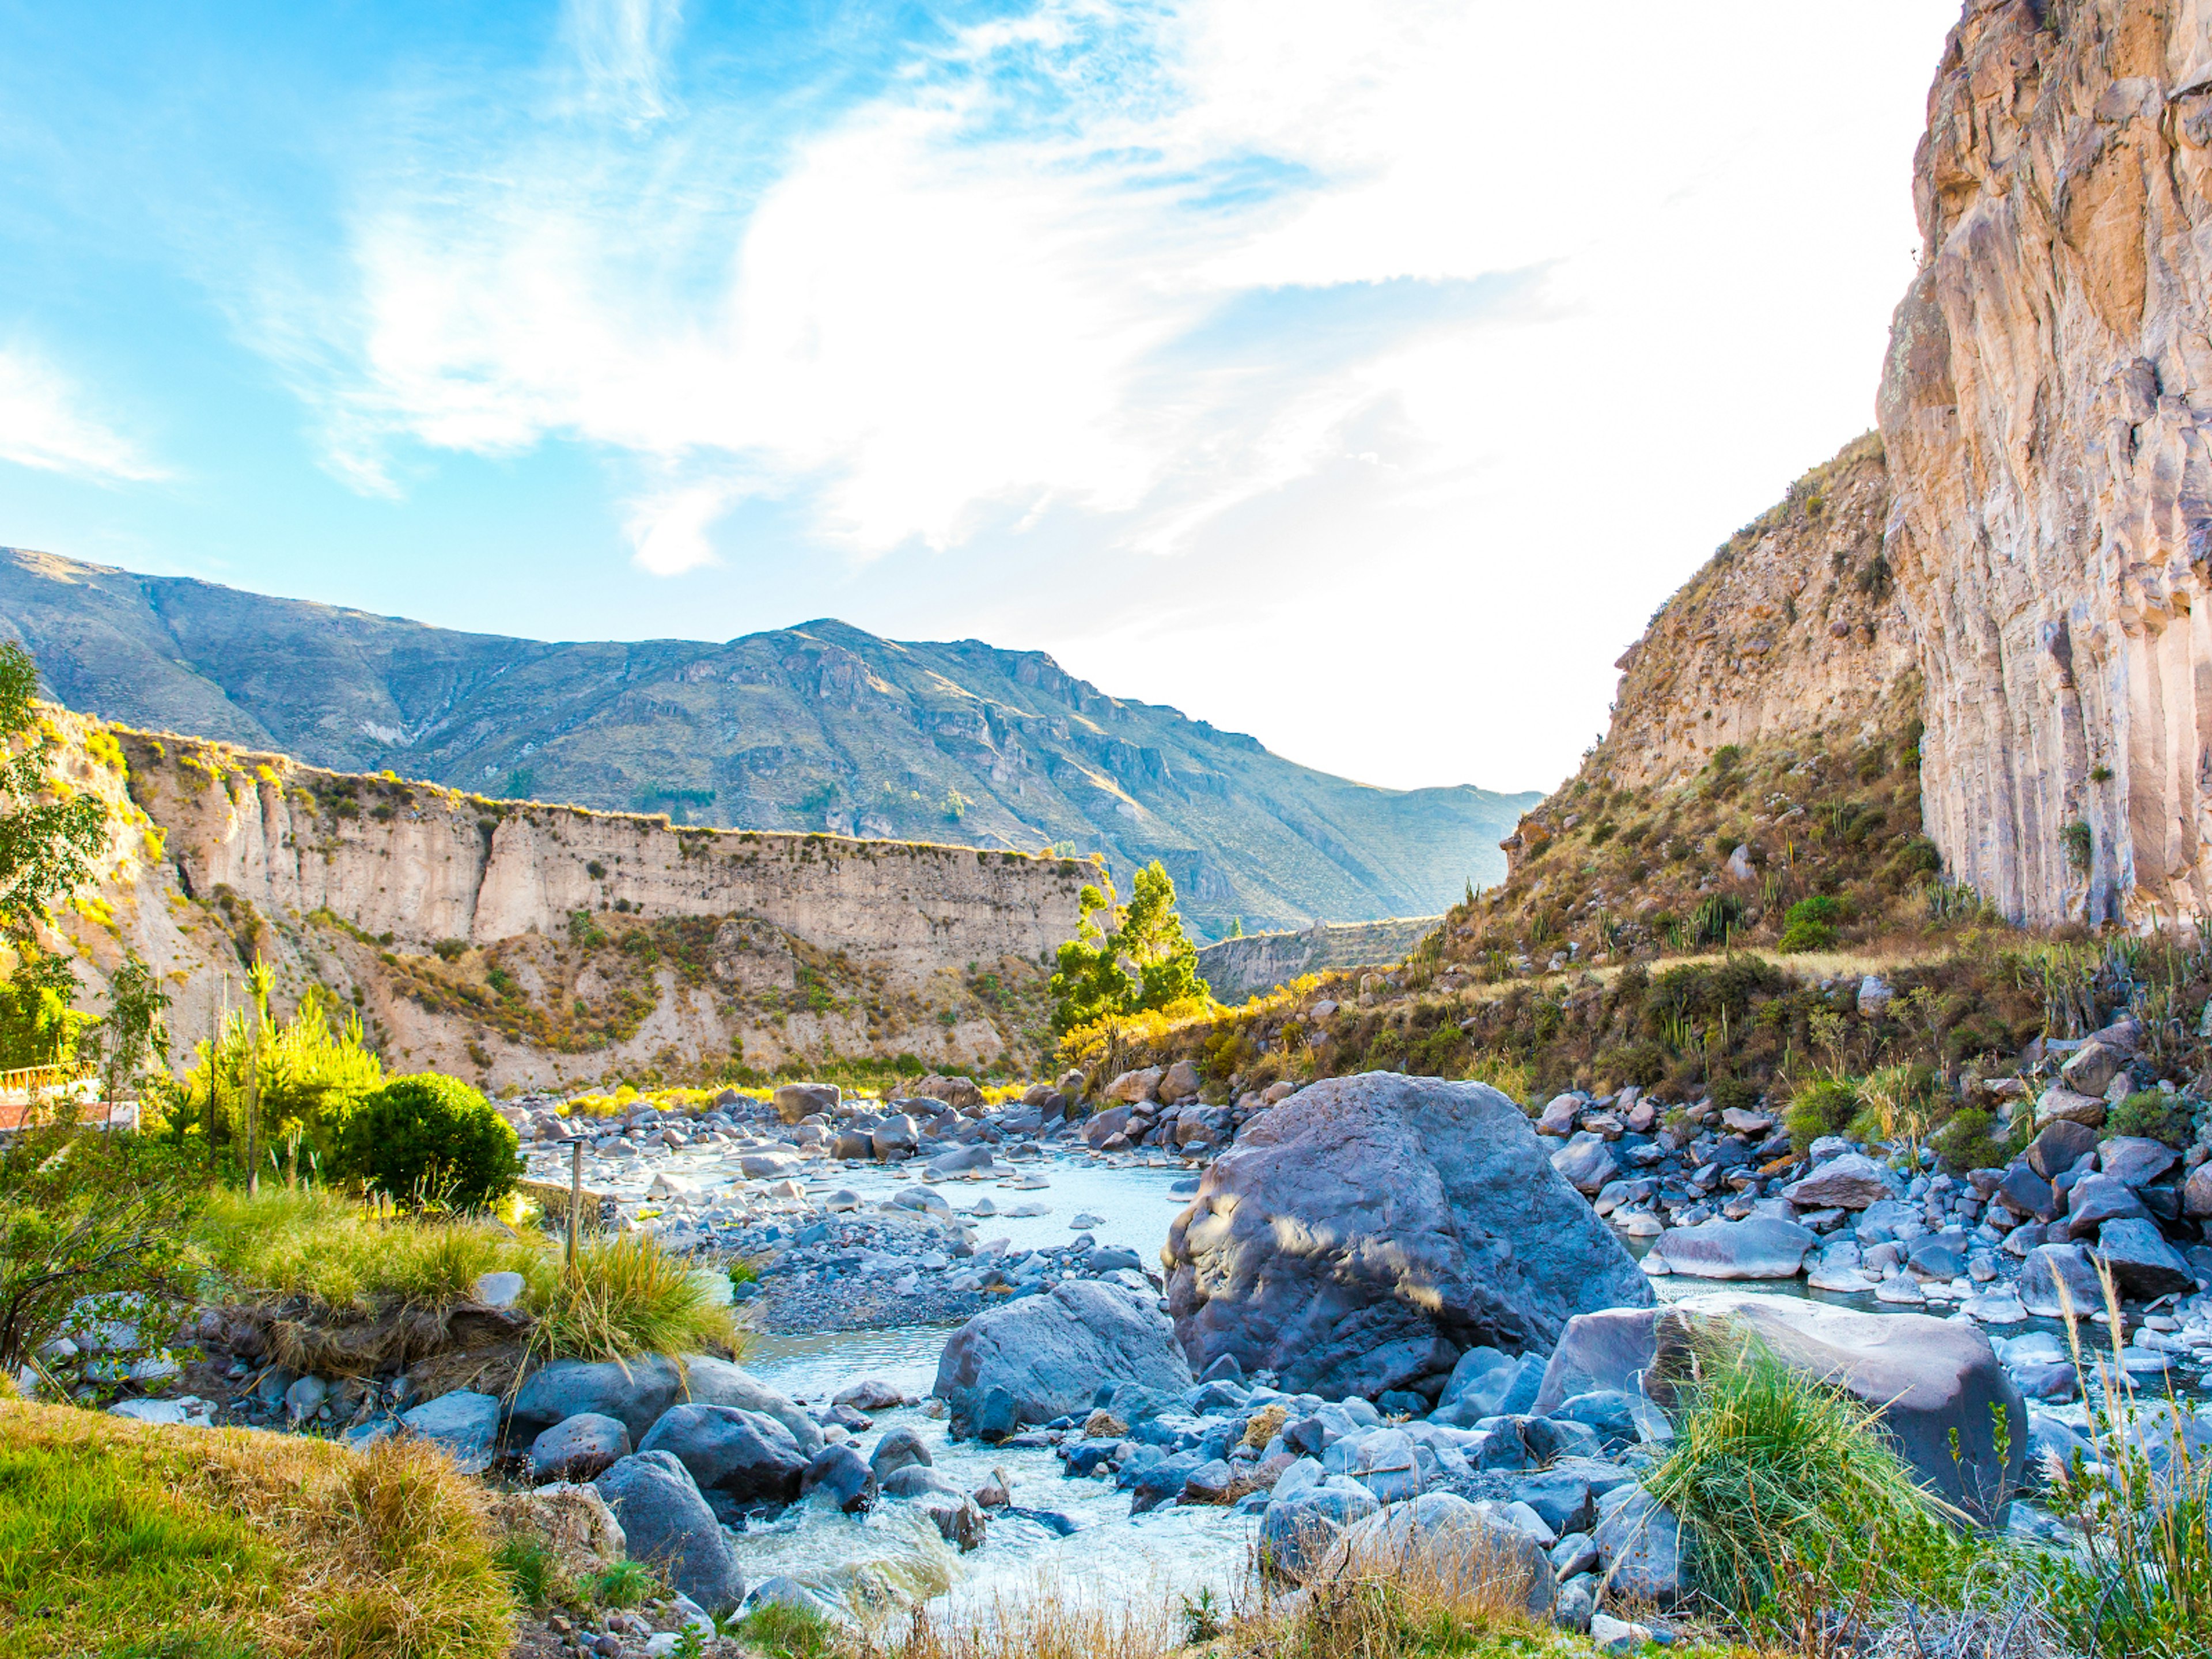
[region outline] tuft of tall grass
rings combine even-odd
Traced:
[[[2080,1338],[2078,1313],[2060,1281],[2062,1313],[2073,1360],[2090,1413],[2091,1458],[2047,1470],[2050,1508],[2080,1534],[2081,1550],[2039,1559],[2051,1614],[2081,1650],[2102,1656],[2197,1656],[2212,1653],[2212,1451],[2194,1443],[2196,1423],[2189,1409],[2171,1399],[2142,1402],[2122,1363],[2124,1327],[2117,1288],[2106,1265],[2098,1264],[2112,1346],[2109,1363],[2089,1363]]]
[[[823,1613],[804,1607],[772,1603],[757,1607],[737,1623],[736,1632],[746,1644],[770,1659],[843,1659],[851,1650],[844,1632]]]
[[[625,1359],[645,1354],[683,1354],[713,1344],[742,1357],[746,1336],[728,1308],[714,1300],[690,1264],[664,1249],[650,1233],[617,1234],[583,1243],[574,1263],[531,1283],[525,1304],[536,1319],[527,1343],[529,1358]]]
[[[1181,1620],[1165,1609],[1103,1608],[1042,1586],[1019,1601],[994,1601],[990,1608],[955,1621],[931,1618],[926,1607],[918,1610],[896,1633],[858,1638],[847,1649],[859,1659],[1166,1659],[1183,1650]]]
[[[1878,1414],[1846,1394],[1791,1368],[1758,1342],[1722,1328],[1699,1331],[1691,1347],[1692,1376],[1676,1385],[1676,1435],[1672,1451],[1645,1484],[1680,1521],[1690,1566],[1706,1594],[1746,1617],[1796,1623],[1783,1605],[1809,1594],[1863,1611],[1869,1600],[1943,1598],[1969,1566],[1972,1547],[1950,1529],[1961,1516],[1922,1486],[1882,1434]]]
[[[532,1358],[624,1359],[645,1354],[681,1355],[712,1345],[741,1353],[745,1334],[688,1264],[645,1233],[617,1234],[584,1243],[572,1266],[561,1263],[550,1240],[516,1235],[493,1221],[475,1218],[395,1216],[325,1190],[270,1189],[256,1196],[226,1190],[213,1194],[193,1235],[197,1250],[231,1297],[250,1300],[304,1297],[339,1313],[362,1314],[441,1308],[468,1299],[484,1273],[513,1270],[526,1280],[521,1308],[534,1317],[526,1350]]]
[[[417,1219],[383,1215],[358,1201],[324,1189],[271,1188],[254,1195],[227,1188],[212,1191],[194,1231],[194,1245],[233,1295],[244,1298],[305,1297],[333,1309],[365,1311],[380,1300],[434,1307],[467,1297],[480,1275],[492,1271],[520,1271],[528,1280],[545,1278],[547,1251],[488,1221],[458,1218]]]

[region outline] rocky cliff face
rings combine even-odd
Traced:
[[[914,1055],[929,1063],[973,1066],[1028,1048],[1036,1036],[1048,953],[1076,929],[1089,861],[936,845],[671,827],[664,819],[499,801],[386,777],[338,774],[202,740],[115,730],[55,710],[64,744],[58,775],[70,787],[99,792],[115,810],[101,884],[68,918],[91,977],[135,950],[169,981],[173,1030],[185,1043],[204,1035],[224,996],[237,1003],[243,965],[259,955],[278,969],[281,1008],[318,983],[362,1012],[391,1061],[408,1069],[432,1066],[494,1085],[653,1073],[672,1078],[805,1058]]]
[[[1231,1004],[1324,970],[1380,966],[1397,962],[1440,926],[1441,915],[1351,924],[1321,924],[1303,932],[1249,935],[1203,946],[1199,952],[1200,970],[1217,999]]]
[[[1881,538],[1893,502],[1881,441],[1869,434],[1796,480],[1778,504],[1730,537],[1653,617],[1644,634],[1618,661],[1623,673],[1606,738],[1589,751],[1574,778],[1524,817],[1504,844],[1513,875],[1560,836],[1611,821],[1600,811],[1613,792],[1631,792],[1660,805],[1695,784],[1720,756],[1785,752],[1799,774],[1787,796],[1768,804],[1772,816],[1804,805],[1810,755],[1907,744],[1920,693],[1915,647]]]
[[[1669,599],[1617,665],[1624,672],[1604,749],[1613,782],[1631,787],[1675,783],[1703,769],[1720,747],[1814,738],[1849,744],[1868,740],[1881,729],[1898,687],[1914,670],[1913,643],[1899,606],[1881,544],[1891,492],[1881,442],[1869,434],[1795,482],[1782,501],[1730,538],[1697,574]]]
[[[1897,313],[1878,410],[1896,495],[1887,549],[1927,679],[1924,781],[1927,824],[1950,870],[2019,919],[2144,921],[2212,910],[2212,471],[2204,437],[2212,381],[2212,7],[2195,0],[1972,0],[1947,44],[1915,172],[1923,267]]]

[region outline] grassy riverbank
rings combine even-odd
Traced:
[[[513,1596],[497,1564],[482,1488],[424,1443],[388,1443],[361,1455],[316,1438],[229,1431],[167,1431],[72,1408],[0,1400],[0,1626],[9,1630],[11,1651],[39,1659],[292,1659],[292,1656],[373,1654],[423,1659],[492,1659],[507,1652],[514,1633]]]

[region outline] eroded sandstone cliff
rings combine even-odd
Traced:
[[[100,890],[73,909],[69,924],[94,975],[133,950],[164,975],[174,999],[170,1026],[185,1042],[204,1034],[225,998],[237,1006],[245,964],[259,956],[278,970],[280,1008],[318,983],[362,1012],[390,1060],[504,1084],[625,1075],[696,1076],[794,1060],[913,1055],[930,1064],[982,1066],[1032,1043],[1049,952],[1074,932],[1090,862],[947,846],[671,827],[665,819],[489,799],[392,777],[342,775],[204,740],[113,729],[56,710],[63,784],[98,793],[115,809]]]
[[[1923,266],[1897,313],[1878,409],[1896,496],[1886,544],[1927,681],[1924,776],[1928,825],[1950,869],[2018,919],[2146,921],[2212,909],[2212,476],[2203,436],[2212,379],[2212,7],[2195,0],[1972,0],[1947,43],[1915,171]]]

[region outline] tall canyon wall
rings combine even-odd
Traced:
[[[649,1075],[676,1081],[809,1060],[913,1058],[950,1069],[1036,1059],[1047,963],[1079,924],[1080,889],[1099,874],[1091,861],[894,841],[673,827],[664,818],[486,799],[395,777],[340,774],[202,739],[136,732],[52,709],[61,787],[99,793],[112,809],[97,890],[81,896],[64,918],[91,994],[127,951],[151,964],[173,999],[169,1026],[186,1043],[205,1035],[225,1000],[238,1006],[246,964],[258,957],[276,970],[280,1014],[315,986],[361,1014],[390,1066],[441,1069],[495,1086]]]
[[[2190,0],[1970,0],[1939,65],[1913,185],[1923,246],[1922,270],[1897,312],[1878,406],[1895,496],[1885,544],[1925,675],[1924,814],[1950,872],[2025,921],[2142,921],[2212,912],[2212,475],[2203,428],[2212,407],[2212,4]]]

